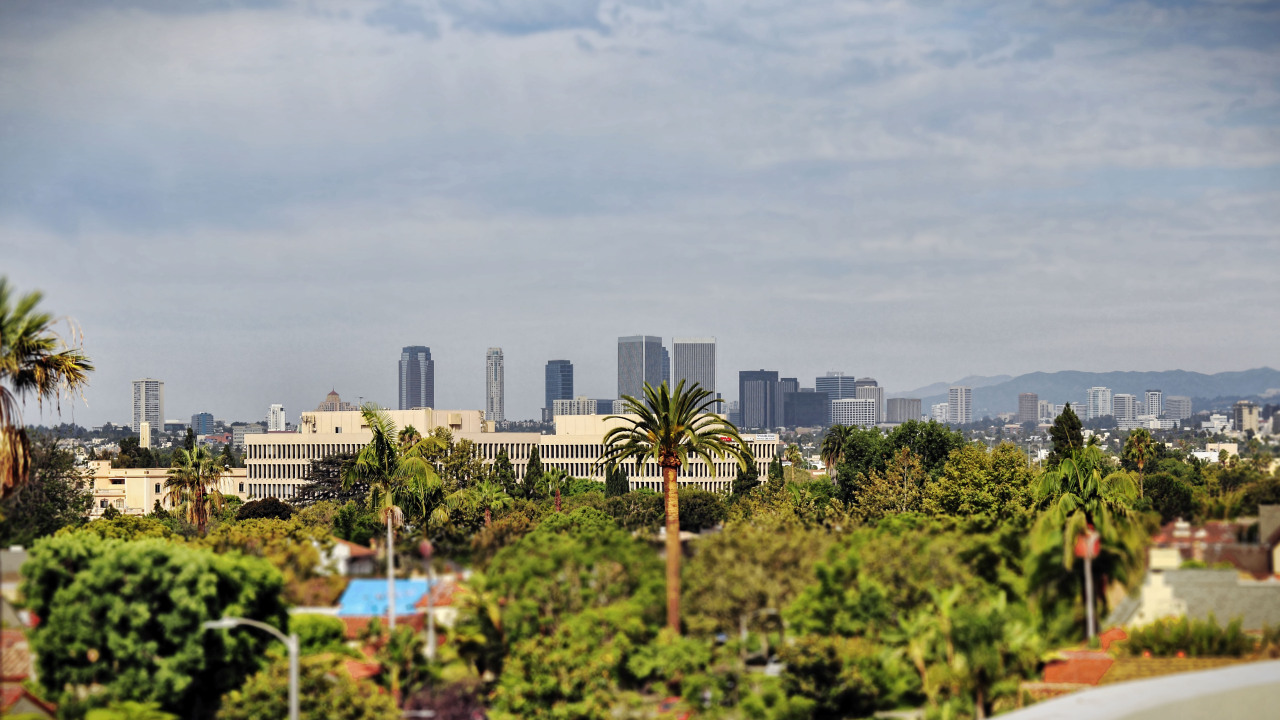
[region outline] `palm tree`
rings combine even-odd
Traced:
[[[442,488],[442,482],[425,455],[439,448],[441,441],[434,437],[419,439],[412,444],[400,444],[411,437],[404,433],[397,434],[395,425],[386,411],[375,404],[369,403],[361,408],[364,422],[373,434],[369,443],[363,447],[347,470],[344,479],[344,490],[358,483],[368,484],[370,507],[377,509],[387,529],[388,626],[391,631],[395,630],[394,529],[404,523],[405,515],[402,505],[409,505],[414,518],[425,524],[433,517],[448,513],[443,503],[435,502]]]
[[[1143,497],[1143,484],[1145,464],[1151,453],[1153,441],[1148,429],[1139,428],[1130,432],[1124,447],[1125,455],[1132,458],[1138,469],[1139,476],[1138,489],[1138,498]]]
[[[1063,566],[1070,571],[1074,562],[1076,541],[1082,534],[1098,532],[1101,547],[1111,553],[1119,571],[1124,572],[1141,564],[1141,542],[1135,539],[1140,530],[1132,518],[1130,510],[1138,491],[1131,475],[1125,471],[1110,472],[1110,462],[1097,446],[1087,446],[1073,452],[1056,467],[1042,474],[1036,486],[1036,501],[1047,508],[1036,523],[1036,535],[1054,544],[1061,543]],[[1093,573],[1091,553],[1084,553],[1088,630],[1092,632],[1092,597]]]
[[[198,446],[192,450],[180,449],[175,450],[172,465],[168,471],[165,486],[169,491],[168,497],[173,508],[183,507],[188,521],[195,525],[199,534],[204,534],[207,527],[210,508],[221,510],[224,504],[224,497],[216,487],[224,469],[215,459],[206,447]]]
[[[478,484],[470,491],[475,505],[484,510],[484,523],[486,527],[491,526],[492,511],[500,511],[512,506],[514,502],[510,495],[509,496],[497,482],[485,481]]]
[[[33,395],[40,406],[46,401],[58,402],[64,392],[71,394],[86,387],[88,373],[94,369],[88,357],[77,347],[70,347],[52,328],[55,321],[52,315],[36,310],[43,294],[33,291],[13,302],[7,278],[0,276],[0,497],[5,497],[26,482],[30,457],[29,442],[18,405],[28,394]],[[72,336],[78,336],[76,328],[71,326]]]
[[[622,396],[626,415],[609,416],[605,419],[618,419],[628,424],[608,430],[603,439],[605,449],[598,462],[598,468],[634,459],[638,473],[646,460],[652,459],[660,466],[663,475],[666,511],[666,566],[668,627],[678,635],[680,630],[680,555],[677,475],[681,466],[693,459],[702,459],[713,477],[716,472],[714,459],[732,457],[744,468],[754,460],[735,426],[707,409],[718,402],[713,394],[695,383],[686,390],[682,379],[672,392],[665,381],[656,389],[646,382],[644,388],[644,403],[631,396]]]
[[[851,426],[837,424],[829,428],[820,448],[821,459],[826,467],[828,476],[834,481],[836,477],[836,465],[843,460],[846,441],[855,429]]]
[[[554,489],[555,497],[554,508],[557,513],[562,512],[561,495],[562,489],[566,487],[570,477],[563,469],[553,467],[545,471],[543,475],[543,482],[548,489]]]

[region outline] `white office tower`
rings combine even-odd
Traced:
[[[1145,414],[1153,416],[1155,418],[1159,418],[1163,411],[1162,402],[1163,398],[1163,394],[1161,390],[1146,390],[1144,394],[1145,400]]]
[[[940,423],[947,423],[949,419],[949,407],[948,403],[939,403],[931,406],[931,419]]]
[[[885,422],[884,388],[877,385],[861,385],[855,388],[855,398],[860,399],[871,399],[875,404],[875,411],[876,423],[881,423]]]
[[[271,404],[267,416],[267,432],[282,432],[286,430],[286,421],[285,410],[283,404]]]
[[[1056,419],[1058,412],[1056,405],[1049,401],[1042,400],[1038,402],[1038,421],[1043,424],[1047,423],[1051,423]]]
[[[870,398],[846,398],[832,401],[832,423],[839,425],[868,427],[877,424],[877,405],[875,400]]]
[[[163,428],[164,406],[164,382],[159,380],[147,378],[133,381],[133,402],[132,429],[135,433],[141,431],[141,423],[148,422],[151,428]]]
[[[687,388],[696,382],[703,389],[711,392],[714,398],[716,391],[716,339],[712,337],[673,337],[671,341],[672,345],[671,362],[671,381],[673,386],[684,380]]]
[[[950,387],[948,393],[948,423],[962,425],[972,422],[972,388],[967,386]]]
[[[1136,395],[1124,393],[1118,393],[1114,395],[1112,403],[1114,416],[1117,422],[1135,420],[1138,415],[1138,400]]]
[[[139,435],[139,448],[152,448],[152,439],[151,424],[146,421],[140,422]]]
[[[1090,420],[1113,414],[1111,388],[1096,386],[1087,390],[1086,407],[1086,420]]]
[[[501,348],[492,347],[487,349],[486,358],[486,394],[485,417],[486,421],[505,421],[504,410],[504,358]]]

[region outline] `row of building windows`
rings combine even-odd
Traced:
[[[287,459],[314,460],[340,454],[353,454],[359,451],[366,443],[273,443],[271,444],[249,444],[246,448],[245,460],[264,460]]]

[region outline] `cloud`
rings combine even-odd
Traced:
[[[460,28],[517,36],[552,31],[573,29],[605,31],[605,27],[600,20],[601,0],[468,0],[459,2],[444,0],[441,6]]]
[[[440,35],[437,23],[427,18],[425,10],[420,6],[398,0],[394,0],[374,9],[365,15],[365,22],[371,26],[388,28],[398,33],[419,34],[428,39],[435,39]]]

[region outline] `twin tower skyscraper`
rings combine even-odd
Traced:
[[[434,381],[434,362],[431,357],[430,348],[423,346],[409,346],[402,348],[399,364],[399,410],[407,410],[417,408],[435,408]],[[489,348],[486,353],[486,398],[485,417],[489,420],[504,421],[504,362],[501,348]]]

